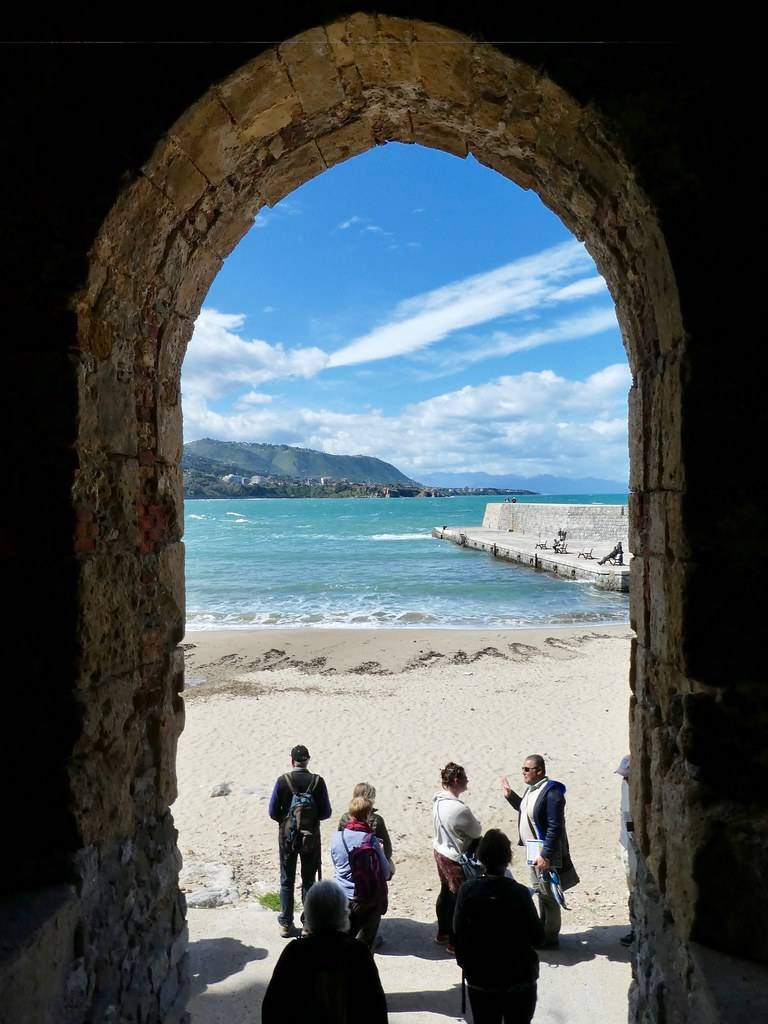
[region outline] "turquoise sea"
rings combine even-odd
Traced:
[[[223,499],[187,500],[185,504],[187,627],[192,630],[273,627],[519,627],[550,624],[621,623],[628,622],[628,595],[603,591],[580,581],[567,581],[431,538],[434,525],[480,525],[486,503],[499,499],[486,496],[423,499]],[[517,501],[626,504],[625,495],[528,496]]]

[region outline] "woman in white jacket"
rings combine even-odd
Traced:
[[[453,934],[453,919],[456,895],[464,879],[464,873],[459,861],[460,855],[466,852],[478,842],[482,834],[481,824],[459,797],[468,788],[468,779],[464,767],[450,761],[441,772],[442,788],[433,798],[433,818],[435,837],[433,844],[435,860],[440,881],[440,890],[436,903],[438,931],[435,941],[441,945],[445,945],[448,952],[454,953]]]

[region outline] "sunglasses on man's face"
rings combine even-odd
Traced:
[[[538,768],[534,766],[535,767],[522,766],[522,772],[525,773],[539,770]]]

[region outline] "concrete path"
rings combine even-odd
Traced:
[[[190,943],[193,976],[191,1010],[192,1024],[259,1024],[261,1001],[273,967],[286,941],[278,937],[275,914],[262,909],[259,904],[246,903],[239,906],[189,911]],[[620,926],[594,927],[585,931],[563,932],[560,950],[542,952],[538,1005],[533,1024],[624,1024],[627,1018],[627,993],[630,981],[629,953],[617,941],[626,929]],[[387,997],[391,1024],[440,1024],[461,1020],[460,973],[453,959],[433,943],[434,922],[386,918],[381,925],[384,942],[375,958]]]

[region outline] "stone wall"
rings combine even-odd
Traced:
[[[482,525],[486,529],[516,532],[551,542],[559,529],[567,530],[567,541],[621,542],[625,551],[629,552],[628,541],[629,518],[627,505],[613,505],[541,504],[518,501],[514,503],[489,503],[486,507]]]
[[[489,44],[520,35],[520,24],[476,5],[446,13],[447,26],[426,25],[434,4],[384,5],[392,15],[351,14],[340,4],[292,5],[259,14],[259,39],[286,40],[282,45],[6,46],[3,56],[4,281],[19,323],[3,348],[6,469],[0,551],[8,613],[2,749],[6,820],[13,831],[1,850],[5,913],[17,923],[0,929],[0,1002],[29,1022],[175,1021],[183,1013],[185,932],[172,818],[175,742],[183,722],[180,640],[183,632],[179,370],[195,317],[212,279],[259,209],[336,163],[390,140],[427,145],[481,161],[539,196],[588,247],[613,294],[634,377],[630,396],[632,601],[632,802],[641,857],[632,1019],[647,1024],[706,1021],[723,962],[758,995],[768,990],[742,959],[768,961],[768,898],[759,869],[768,859],[768,818],[759,784],[768,766],[761,607],[765,496],[751,441],[763,436],[763,392],[757,353],[758,289],[744,288],[752,267],[755,190],[729,186],[758,162],[754,144],[761,63],[739,47]],[[729,1004],[720,1018],[737,1021],[739,1009]]]

